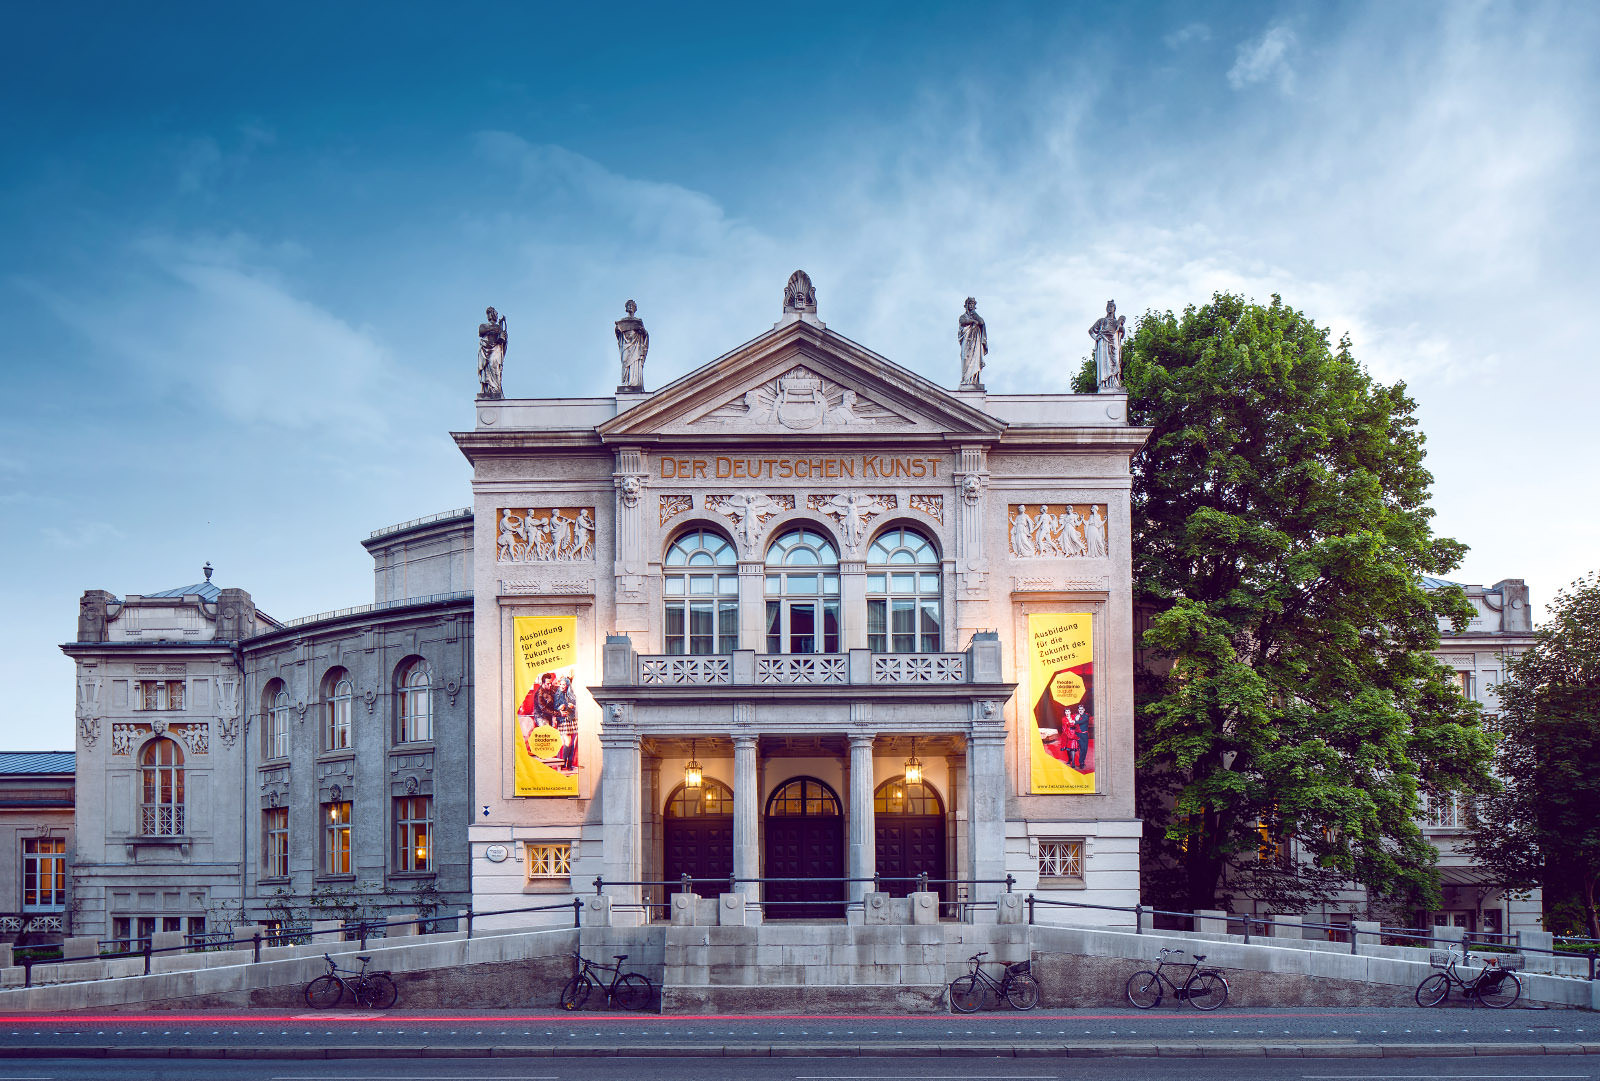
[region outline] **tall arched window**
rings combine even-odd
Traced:
[[[663,561],[666,653],[678,655],[730,653],[738,647],[738,594],[737,555],[732,543],[717,533],[703,528],[680,535],[669,548]]]
[[[141,751],[140,760],[142,778],[141,833],[146,836],[181,836],[184,832],[184,777],[183,756],[177,742],[164,737],[149,741]]]
[[[325,678],[325,719],[324,746],[326,750],[338,750],[350,748],[351,743],[351,710],[353,694],[352,684],[345,669],[339,668],[331,671]]]
[[[426,663],[418,658],[405,663],[398,675],[398,689],[399,710],[397,739],[400,743],[429,741],[433,738],[431,710],[431,677]]]
[[[289,721],[291,705],[283,680],[273,680],[265,690],[265,723],[262,730],[262,757],[269,759],[284,758],[289,756]]]
[[[768,549],[766,582],[767,646],[768,653],[838,653],[840,648],[838,555],[832,543],[818,532],[803,527],[790,530],[777,538]]]
[[[895,653],[939,652],[942,647],[942,595],[939,557],[930,540],[912,528],[898,527],[881,532],[869,548],[867,582],[867,647],[874,652]]]

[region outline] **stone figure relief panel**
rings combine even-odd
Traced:
[[[497,561],[503,563],[533,563],[591,561],[595,559],[595,508],[583,507],[504,508],[499,511],[497,527]]]
[[[808,507],[833,519],[839,525],[846,557],[858,555],[867,533],[867,526],[875,518],[887,511],[897,509],[899,499],[893,494],[867,494],[848,491],[834,495],[810,495],[807,499]]]
[[[748,431],[769,431],[776,427],[793,431],[816,432],[879,429],[903,429],[913,426],[913,421],[878,403],[801,365],[797,365],[775,378],[696,418],[692,426]]]
[[[659,496],[659,505],[660,525],[665,525],[674,518],[693,509],[693,495],[682,493],[672,493]]]
[[[1107,522],[1107,504],[1054,504],[1034,503],[1008,505],[1008,542],[1011,555],[1018,558],[1105,558],[1108,553]]]
[[[912,493],[909,497],[909,505],[912,509],[922,512],[942,525],[944,520],[943,515],[944,500],[942,494]]]
[[[795,496],[786,494],[765,494],[757,492],[736,492],[726,495],[709,495],[704,498],[706,508],[727,517],[734,525],[743,556],[750,557],[756,554],[766,522],[782,512],[795,509],[796,503]]]
[[[209,754],[209,725],[201,722],[170,723],[159,720],[153,723],[117,723],[112,725],[112,738],[111,753],[115,756],[130,756],[136,746],[151,735],[167,735],[181,742],[190,754]]]

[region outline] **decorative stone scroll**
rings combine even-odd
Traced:
[[[673,493],[675,494],[664,494],[659,497],[659,504],[660,524],[664,525],[674,518],[693,509],[693,497],[689,494]]]
[[[1049,504],[1008,505],[1008,542],[1011,555],[1020,558],[1105,558],[1108,553],[1106,504],[1053,505]]]
[[[500,563],[569,562],[592,561],[595,557],[595,509],[589,507],[501,508],[498,518],[497,558]]]
[[[913,493],[909,497],[909,505],[911,509],[922,512],[942,525],[943,521],[943,496],[938,494]]]

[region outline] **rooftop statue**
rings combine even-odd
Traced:
[[[479,399],[503,399],[502,375],[504,359],[508,340],[506,319],[491,306],[486,309],[486,321],[479,326],[478,379],[480,384]]]
[[[615,333],[621,358],[621,381],[618,390],[643,390],[643,369],[649,345],[649,336],[641,319],[636,317],[637,305],[630,298],[625,305],[625,316],[615,322]]]
[[[794,312],[816,313],[817,309],[815,290],[810,277],[802,270],[796,270],[789,278],[785,288],[783,309],[785,313]]]
[[[960,346],[962,363],[961,388],[982,389],[981,374],[987,349],[986,323],[977,312],[975,298],[967,297],[965,303],[965,309],[959,318],[957,339]]]
[[[1123,388],[1121,376],[1121,354],[1123,341],[1125,337],[1125,317],[1117,316],[1114,300],[1107,303],[1106,315],[1092,325],[1089,334],[1094,343],[1094,355],[1098,391],[1119,390]]]

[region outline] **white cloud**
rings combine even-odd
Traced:
[[[1239,44],[1236,62],[1227,74],[1228,83],[1236,90],[1276,77],[1280,89],[1287,91],[1291,88],[1294,73],[1288,59],[1290,52],[1296,44],[1296,36],[1288,27],[1281,25],[1270,26],[1259,38]]]

